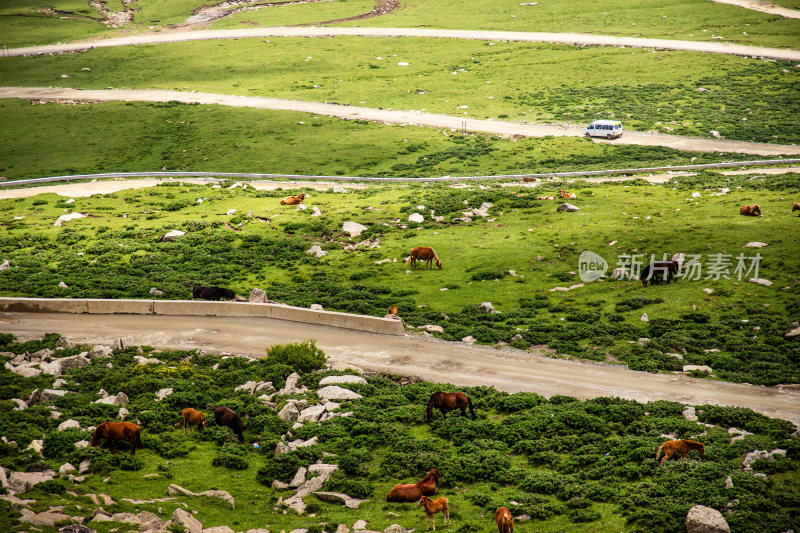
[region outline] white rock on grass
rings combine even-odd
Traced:
[[[10,268],[10,264],[9,260],[6,259],[1,265],[0,263],[0,271],[4,271],[9,269]]]
[[[317,390],[317,396],[322,399],[335,400],[337,399],[346,400],[362,399],[362,395],[344,388],[334,385],[330,385]]]
[[[55,223],[52,225],[59,227],[63,226],[64,223],[75,219],[85,218],[87,216],[81,213],[76,212],[72,213],[59,216]]]
[[[687,533],[730,533],[730,528],[726,521],[720,512],[714,509],[700,505],[696,505],[689,510],[686,519],[686,529]]]
[[[60,424],[57,429],[59,431],[64,431],[68,429],[80,429],[80,423],[76,420],[72,419],[68,419]]]
[[[322,214],[319,208],[315,205],[312,208],[312,212],[310,216],[314,217],[319,216]]]
[[[493,314],[497,313],[497,312],[491,303],[491,302],[486,301],[488,302],[482,302],[480,305],[485,311],[491,314]]]
[[[477,340],[477,339],[470,335],[471,336],[467,336],[461,339],[461,341],[470,344],[474,344]]]
[[[253,288],[250,293],[248,301],[251,303],[267,303],[267,296],[265,291],[259,288]]]
[[[418,213],[413,213],[408,216],[408,220],[409,222],[420,223],[424,222],[424,216]]]
[[[320,386],[325,386],[333,384],[347,383],[354,384],[367,384],[367,381],[363,377],[355,375],[341,375],[339,376],[327,376],[321,379],[319,383]]]
[[[576,212],[581,210],[578,207],[568,203],[564,203],[564,204],[559,205],[557,209],[558,212]]]
[[[421,326],[421,328],[426,330],[427,332],[432,333],[443,333],[444,331],[442,326],[429,324],[427,325]]]
[[[313,245],[312,247],[307,250],[306,249],[306,254],[312,255],[315,257],[319,258],[328,255],[328,252],[323,250],[319,245]]]
[[[767,245],[769,244],[761,242],[756,241],[752,242],[748,242],[748,243],[743,246],[745,247],[752,247],[759,248],[769,246]]]
[[[712,368],[706,365],[685,365],[681,368],[683,372],[690,372],[695,371],[704,372],[710,376],[713,372]]]
[[[173,393],[173,388],[164,388],[159,390],[156,394],[156,401],[160,401],[162,400]]]
[[[172,515],[172,522],[183,527],[187,533],[202,533],[203,529],[201,522],[189,513],[181,508],[177,508]]]
[[[682,415],[686,420],[693,421],[697,421],[698,419],[695,409],[693,406],[687,406],[682,413]]]
[[[747,281],[753,283],[769,287],[774,283],[770,281],[762,278],[751,278]]]
[[[348,233],[351,237],[355,237],[360,236],[361,233],[367,229],[367,227],[361,224],[352,221],[348,221],[343,223],[342,230],[344,233]]]
[[[58,285],[60,289],[69,289],[69,287],[65,282],[61,281],[60,281]]]
[[[322,305],[318,304],[311,304],[310,308],[308,309],[315,311],[324,311],[324,309]]]
[[[178,230],[172,230],[167,233],[161,238],[162,242],[172,242],[181,236],[185,235],[185,232]]]

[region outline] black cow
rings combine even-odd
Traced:
[[[235,300],[235,293],[228,289],[217,287],[211,287],[195,286],[192,290],[193,298],[202,298],[206,300],[211,300],[218,301],[222,298],[225,298],[229,300]]]
[[[673,279],[677,280],[677,275],[680,267],[676,261],[656,261],[647,266],[644,267],[641,272],[640,279],[646,288],[648,280],[651,280],[654,285],[663,279],[667,284]]]
[[[237,413],[227,407],[221,406],[214,409],[214,414],[217,425],[230,427],[237,436],[240,442],[244,442],[243,435],[243,424],[241,419]]]

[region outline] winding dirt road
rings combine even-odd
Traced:
[[[752,0],[711,0],[714,2],[718,3],[734,5],[755,11],[781,16],[785,18],[800,19],[800,11],[794,9],[782,7],[766,1]]]
[[[521,124],[492,120],[484,120],[415,111],[399,111],[260,97],[250,97],[209,93],[154,90],[84,90],[57,88],[15,87],[0,87],[0,98],[15,98],[48,100],[113,101],[134,101],[163,102],[170,101],[262,109],[306,112],[352,120],[356,119],[380,122],[387,124],[399,124],[479,132],[503,136],[543,137],[548,135],[582,137],[584,129],[579,126],[562,126],[539,124]],[[728,152],[771,156],[789,154],[800,154],[800,146],[686,137],[628,131],[621,138],[611,141],[594,139],[594,142],[608,142],[616,144],[631,144],[647,146],[662,146],[678,150],[704,152]]]
[[[81,51],[95,48],[203,40],[278,37],[330,37],[341,36],[447,38],[490,41],[545,42],[573,45],[616,46],[739,55],[796,61],[800,61],[800,51],[790,49],[772,48],[726,43],[671,40],[570,33],[523,32],[468,30],[453,30],[420,28],[317,27],[272,27],[262,28],[147,33],[123,37],[8,49],[3,55],[18,56]]]
[[[642,401],[666,400],[695,405],[712,404],[747,407],[770,416],[781,418],[800,424],[800,391],[696,379],[681,375],[634,372],[619,366],[585,363],[548,358],[533,353],[448,342],[416,335],[390,336],[278,320],[246,317],[240,318],[122,315],[77,315],[61,313],[2,313],[0,317],[0,331],[14,334],[23,339],[39,337],[47,332],[59,332],[75,343],[111,343],[119,337],[128,345],[147,345],[160,348],[206,350],[213,353],[230,353],[261,357],[269,345],[314,339],[327,354],[330,362],[339,365],[354,365],[362,369],[413,376],[428,380],[466,386],[486,385],[510,392],[529,391],[549,396],[563,394],[585,399],[601,396],[615,396]]]

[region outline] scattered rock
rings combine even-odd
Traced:
[[[424,222],[424,216],[418,213],[413,213],[408,216],[408,220],[409,222],[422,223]]]
[[[644,313],[641,317],[641,319],[640,320],[644,322],[649,322],[649,318],[647,314],[648,313]]]
[[[177,508],[172,515],[172,521],[177,524],[184,527],[188,533],[203,533],[202,523],[185,510]]]
[[[784,333],[784,337],[788,340],[791,340],[799,336],[800,336],[800,327],[795,327],[795,328],[785,334]]]
[[[0,271],[4,271],[10,268],[10,264],[9,260],[6,259],[1,265],[0,263]]]
[[[71,520],[71,516],[58,512],[45,511],[37,514],[26,508],[23,508],[21,517],[19,519],[21,522],[28,523],[34,526],[46,526],[55,527],[56,523],[68,520]]]
[[[426,330],[427,332],[432,333],[443,333],[444,331],[442,326],[430,324],[428,325],[421,326],[421,328]]]
[[[294,403],[287,403],[281,410],[278,414],[279,418],[285,421],[297,421],[299,417],[300,412]]]
[[[111,357],[113,355],[113,351],[110,346],[102,345],[95,345],[89,352],[89,358],[91,359]]]
[[[754,241],[756,242],[749,242],[743,246],[746,247],[754,247],[759,248],[764,247],[769,245],[766,243],[760,242]]]
[[[484,310],[490,314],[494,314],[497,313],[497,312],[491,303],[487,301],[488,302],[482,302],[480,305]]]
[[[59,476],[64,476],[70,473],[71,472],[77,472],[77,470],[75,466],[70,463],[64,463],[59,469]]]
[[[306,249],[306,254],[312,255],[315,257],[319,258],[328,255],[328,252],[323,250],[322,249],[319,245],[315,245],[307,250]]]
[[[327,376],[321,379],[319,383],[320,386],[325,386],[333,384],[349,383],[350,384],[367,384],[367,381],[363,377],[355,375],[342,375],[340,376]]]
[[[165,234],[161,239],[162,242],[173,242],[177,239],[185,234],[185,232],[178,230],[172,230]]]
[[[85,218],[86,215],[76,212],[59,216],[55,223],[52,225],[59,227],[63,226],[64,223],[76,219]]]
[[[286,490],[289,488],[289,484],[285,482],[275,479],[272,483],[272,488],[276,490]]]
[[[748,280],[749,282],[769,287],[774,283],[770,281],[762,278],[752,278]]]
[[[683,417],[687,420],[692,421],[697,421],[698,419],[695,409],[693,406],[687,406],[682,413]]]
[[[134,358],[135,363],[139,365],[161,364],[160,360],[156,358],[150,358],[139,355],[135,355]]]
[[[253,288],[250,293],[248,301],[251,303],[267,303],[267,296],[265,291],[259,288]]]
[[[725,487],[726,489],[730,489],[734,488],[734,487],[731,476],[727,476],[726,480],[725,481]]]
[[[304,467],[300,467],[293,478],[289,485],[290,488],[296,488],[302,485],[306,481],[307,469]]]
[[[296,372],[289,375],[286,379],[284,388],[277,392],[280,395],[296,395],[301,394],[307,391],[307,387],[296,387],[299,380],[299,376]]]
[[[301,411],[297,419],[298,422],[315,422],[319,420],[323,413],[325,413],[326,409],[324,405],[316,405],[307,408]]]
[[[56,475],[55,471],[49,470],[42,472],[11,472],[8,476],[8,489],[14,493],[25,492],[37,484],[46,481],[53,479]]]
[[[713,372],[710,366],[702,365],[684,365],[682,369],[683,372],[690,372],[695,371],[704,372],[710,376]]]
[[[470,335],[471,336],[467,336],[461,339],[461,341],[470,344],[474,344],[477,340],[477,339]]]
[[[564,204],[559,205],[557,209],[558,212],[576,212],[580,210],[578,207],[568,203],[564,203]]]
[[[714,289],[708,288],[703,288],[702,290],[707,294],[711,295],[714,291]]]
[[[153,296],[163,296],[164,294],[164,292],[160,290],[155,287],[151,287],[149,294]]]
[[[691,508],[686,518],[686,527],[687,533],[730,533],[729,526],[720,512],[714,509],[700,505],[697,505]]]
[[[160,401],[162,400],[173,393],[173,388],[164,388],[157,391],[156,396],[156,401]]]
[[[121,407],[118,413],[117,417],[119,420],[124,421],[124,420],[129,413],[130,415],[130,411],[124,407]]]
[[[80,429],[80,423],[76,420],[72,419],[68,419],[60,424],[57,429],[59,431],[64,431],[68,429]]]
[[[69,287],[65,282],[61,281],[60,281],[58,285],[59,288],[64,289],[69,289]]]
[[[344,223],[342,227],[342,231],[349,234],[352,237],[358,237],[361,233],[367,229],[367,227],[361,224],[349,221]]]
[[[317,396],[323,399],[334,400],[338,399],[345,400],[350,400],[361,399],[362,395],[344,388],[334,385],[329,386],[317,390]]]
[[[709,132],[713,137],[717,138],[721,138],[721,137],[720,133],[716,130],[712,130]]]
[[[324,311],[324,309],[322,305],[318,304],[311,304],[310,309],[310,310],[319,311]]]
[[[313,206],[312,207],[312,212],[310,216],[314,217],[319,216],[322,214],[319,208],[315,205]]]

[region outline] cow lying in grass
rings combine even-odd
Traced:
[[[235,293],[228,289],[217,287],[211,287],[195,286],[192,290],[192,294],[193,298],[202,298],[206,300],[220,301],[221,297],[230,300],[235,300]]]
[[[295,196],[289,196],[284,199],[279,203],[282,205],[294,205],[302,203],[304,199],[308,196],[304,193],[299,194],[301,195]]]

